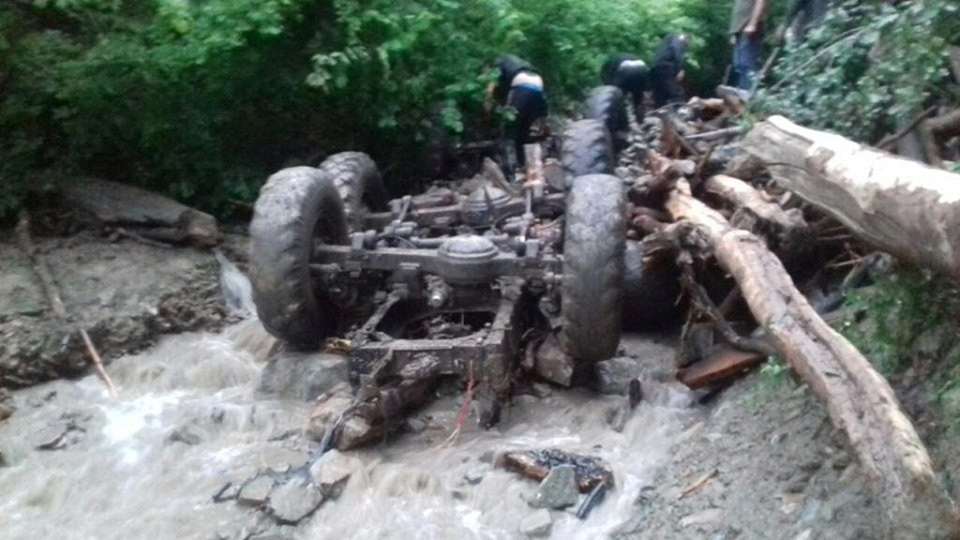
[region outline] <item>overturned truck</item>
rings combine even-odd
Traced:
[[[259,318],[267,330],[291,348],[318,349],[331,338],[346,337],[355,399],[338,418],[338,425],[357,417],[366,427],[348,440],[328,436],[331,444],[345,449],[384,436],[407,410],[424,402],[442,376],[459,376],[477,410],[481,427],[496,424],[502,404],[510,398],[525,348],[548,339],[559,343],[564,355],[559,377],[574,378],[597,361],[614,355],[620,338],[626,221],[624,184],[620,178],[606,174],[544,175],[535,151],[525,178],[512,185],[495,176],[464,195],[444,189],[387,201],[381,176],[372,160],[363,153],[347,152],[331,156],[318,167],[293,167],[274,173],[262,189],[251,225],[251,276]],[[564,145],[581,157],[568,158],[568,170],[608,169],[613,159],[609,133],[602,129],[569,131]],[[591,166],[569,160],[590,159]]]

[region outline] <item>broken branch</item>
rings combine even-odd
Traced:
[[[956,538],[960,533],[960,515],[933,469],[929,455],[912,424],[900,407],[892,388],[855,347],[823,321],[795,286],[782,264],[756,235],[733,227],[717,212],[691,196],[686,182],[680,181],[665,205],[675,219],[689,222],[698,234],[708,241],[721,265],[734,277],[756,319],[766,330],[778,352],[825,403],[833,424],[845,433],[885,512],[891,530],[895,529],[898,538]]]

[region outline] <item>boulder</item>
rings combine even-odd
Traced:
[[[258,389],[259,393],[304,401],[311,401],[331,390],[340,383],[347,382],[349,375],[349,367],[346,357],[325,353],[305,353],[282,350],[270,358],[262,373]]]
[[[576,469],[570,465],[559,465],[552,468],[547,476],[541,483],[532,501],[532,505],[539,508],[556,509],[562,509],[576,504],[579,498],[579,493],[576,478]]]
[[[357,458],[343,453],[335,449],[327,452],[311,465],[310,474],[314,484],[319,487],[326,498],[333,499],[338,498],[351,475],[362,467],[361,461]]]
[[[293,477],[270,494],[268,507],[271,514],[280,524],[296,524],[313,513],[324,502],[324,496],[321,490],[309,480],[299,477]]]
[[[268,476],[259,476],[245,483],[241,488],[237,499],[240,504],[251,506],[259,506],[265,503],[269,497],[274,485],[274,480]]]

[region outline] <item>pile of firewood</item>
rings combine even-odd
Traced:
[[[955,506],[932,468],[930,457],[890,386],[855,347],[825,322],[822,314],[839,306],[843,288],[864,275],[882,252],[951,277],[960,273],[960,175],[870,148],[833,134],[803,128],[777,115],[746,129],[733,125],[742,108],[734,93],[720,99],[694,100],[678,112],[662,112],[657,119],[648,119],[634,137],[641,142],[624,152],[617,173],[632,181],[630,238],[641,242],[647,266],[675,264],[689,308],[679,357],[680,379],[692,387],[707,387],[724,381],[773,355],[784,359],[825,404],[834,426],[844,433],[865,474],[873,483],[898,538],[952,538],[960,535],[960,520]],[[826,280],[839,283],[832,298],[809,299],[802,292]]]

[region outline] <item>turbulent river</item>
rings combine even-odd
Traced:
[[[310,410],[310,404],[262,396],[256,390],[271,341],[254,318],[219,332],[172,335],[142,353],[119,358],[107,367],[120,395],[111,399],[95,377],[49,383],[14,393],[17,412],[0,425],[0,535],[5,539],[189,539],[244,538],[269,529],[255,510],[232,501],[215,503],[213,496],[228,482],[241,482],[266,469],[282,470],[303,465],[319,445],[301,436]],[[547,397],[523,396],[507,409],[499,426],[482,432],[471,421],[453,444],[446,441],[456,423],[458,405],[455,397],[441,397],[418,414],[428,420],[424,429],[351,454],[360,460],[339,498],[328,501],[297,527],[272,528],[282,538],[522,538],[521,525],[534,511],[528,504],[538,483],[493,466],[490,456],[509,450],[554,447],[604,458],[614,470],[616,486],[584,521],[569,512],[553,512],[552,538],[600,538],[631,516],[637,498],[697,413],[688,407],[691,397],[672,383],[655,384],[619,432],[610,427],[607,416],[623,398],[597,396],[587,391],[554,389]],[[643,346],[643,338],[628,336],[623,347]]]

